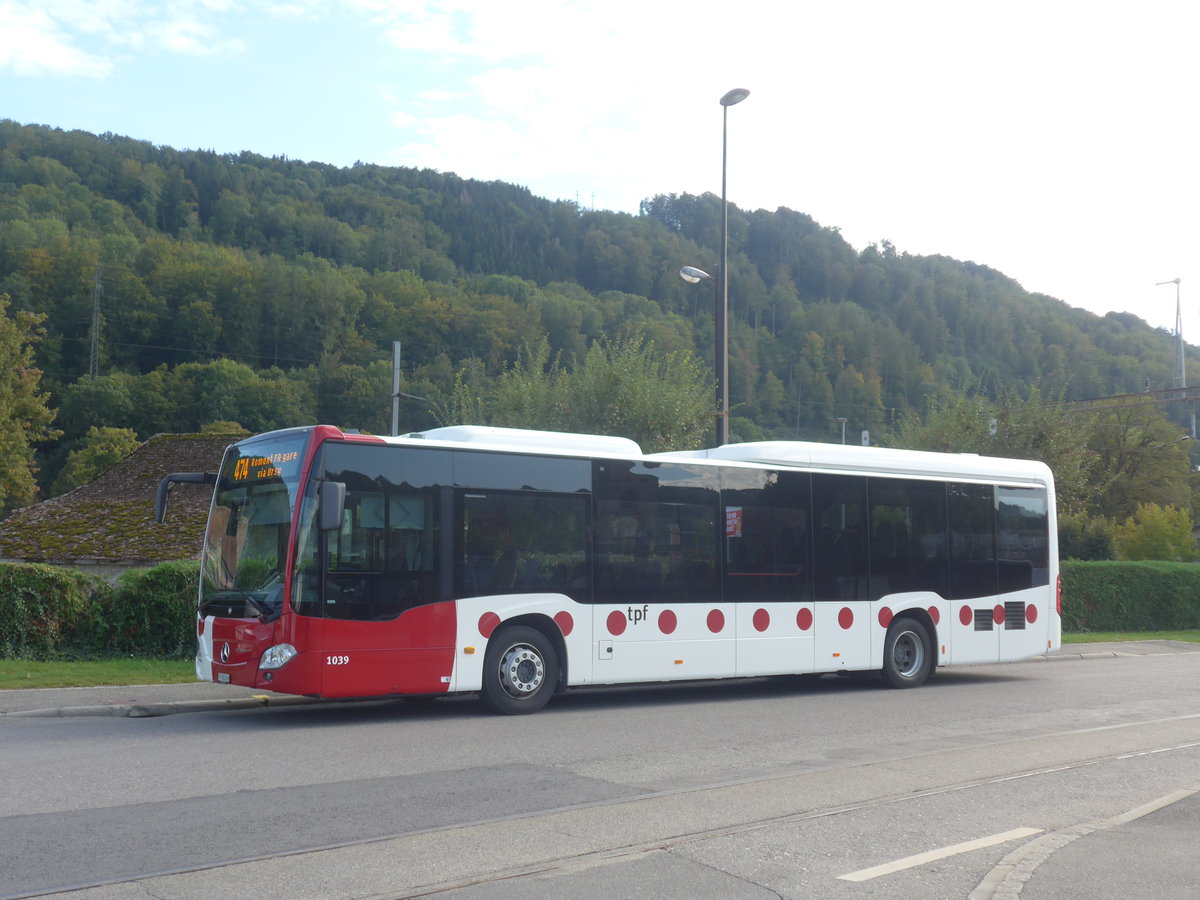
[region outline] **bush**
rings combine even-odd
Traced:
[[[1200,565],[1166,562],[1090,562],[1068,561],[1061,564],[1063,608],[1063,628],[1064,632],[1182,630],[1200,628]]]
[[[1116,527],[1114,537],[1119,558],[1123,560],[1171,560],[1184,561],[1195,560],[1200,555],[1192,532],[1193,524],[1188,512],[1179,508],[1143,503],[1138,505],[1135,514],[1127,519],[1125,523]]]
[[[195,652],[195,604],[198,591],[199,563],[194,560],[164,563],[148,569],[131,570],[123,573],[112,590],[96,597],[91,609],[91,652],[101,656],[136,656],[187,659]]]
[[[103,582],[75,570],[39,564],[0,564],[0,658],[43,659],[62,655],[64,649],[77,645],[83,638],[87,628],[89,603],[94,592],[104,589]]]
[[[1081,560],[1113,560],[1116,556],[1113,525],[1109,520],[1102,517],[1092,517],[1082,513],[1063,514],[1058,517],[1059,549],[1060,558],[1064,560],[1076,559]]]
[[[0,658],[27,659],[101,658],[123,656],[188,659],[195,649],[195,600],[198,588],[199,562],[181,561],[125,572],[115,585],[75,570],[40,564],[0,564]]]

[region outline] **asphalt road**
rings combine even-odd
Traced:
[[[1200,646],[1149,641],[1141,644],[1070,648],[1059,660],[945,670],[919,691],[897,691],[848,679],[779,679],[582,691],[558,698],[537,716],[509,718],[487,715],[473,699],[328,703],[253,696],[203,685],[0,694],[0,899],[72,892],[72,898],[339,897],[792,897],[1194,897],[1200,880],[1200,696]]]

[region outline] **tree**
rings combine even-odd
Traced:
[[[1114,409],[1096,417],[1088,443],[1096,455],[1097,485],[1094,509],[1098,514],[1117,520],[1127,519],[1143,503],[1191,508],[1189,442],[1181,427],[1171,422],[1162,411],[1149,404]]]
[[[1165,507],[1150,503],[1141,503],[1134,514],[1127,519],[1125,523],[1116,527],[1114,537],[1119,559],[1127,560],[1164,560],[1193,561],[1200,557],[1192,531],[1193,524],[1187,511],[1176,507]]]
[[[45,316],[25,311],[9,314],[9,297],[0,294],[0,519],[16,508],[32,504],[36,498],[37,490],[35,479],[36,467],[33,448],[35,443],[56,438],[59,432],[50,427],[56,413],[48,407],[48,396],[39,390],[41,371],[33,365],[33,348],[41,334],[40,326]]]
[[[1065,512],[1078,512],[1086,508],[1094,490],[1090,487],[1096,459],[1088,447],[1087,421],[1071,413],[1062,400],[1045,401],[1035,387],[1026,400],[1008,391],[998,403],[993,403],[979,393],[947,392],[938,398],[932,398],[925,417],[911,410],[901,417],[897,433],[891,441],[892,446],[948,452],[971,453],[1001,457],[1035,459],[1045,462],[1053,471],[1059,508]]]
[[[453,391],[432,407],[439,424],[486,424],[631,437],[649,452],[700,448],[711,429],[714,410],[709,400],[714,391],[703,365],[694,354],[681,352],[663,354],[650,342],[634,338],[591,346],[582,361],[569,370],[551,358],[548,342],[544,338],[525,347],[520,357],[496,379],[485,378],[479,365],[460,368]]]
[[[53,492],[57,496],[90,481],[133,452],[140,445],[136,433],[129,428],[89,427],[82,446],[68,454],[65,466],[54,483]]]

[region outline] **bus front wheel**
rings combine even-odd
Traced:
[[[907,688],[919,686],[927,680],[935,664],[934,648],[927,628],[916,619],[902,618],[893,622],[888,630],[884,650],[882,674],[885,682],[894,688]]]
[[[515,626],[498,631],[490,640],[485,656],[481,697],[486,706],[496,712],[510,715],[531,713],[540,709],[547,703],[555,689],[559,678],[559,665],[554,646],[539,630],[526,626]]]

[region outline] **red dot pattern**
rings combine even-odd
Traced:
[[[723,613],[719,610],[714,609],[710,611],[707,617],[707,625],[710,631],[715,634],[719,633],[724,629],[725,623],[725,618]]]
[[[1033,605],[1027,605],[1025,614],[1027,622],[1031,624],[1036,622],[1038,615],[1037,607]]]
[[[613,610],[606,618],[607,631],[614,636],[620,636],[629,629],[630,621],[624,610]],[[678,629],[679,621],[678,615],[674,610],[664,609],[658,614],[657,627],[660,634],[671,635]],[[726,628],[726,616],[720,609],[710,609],[705,620],[708,631],[719,635]],[[768,631],[771,625],[771,611],[760,606],[752,615],[751,622],[755,630],[760,633]],[[813,628],[815,621],[813,609],[802,606],[796,613],[795,624],[798,630],[806,632]],[[850,630],[855,624],[854,610],[842,606],[837,615],[838,626],[844,630]],[[481,634],[487,637],[500,621],[494,613],[488,613],[481,617],[479,625]],[[553,617],[565,636],[573,632],[574,622],[569,613],[562,611]],[[886,629],[895,618],[895,613],[889,606],[879,609],[877,619],[879,626]],[[972,626],[974,622],[974,610],[969,606],[962,606],[959,612],[959,619],[964,626]],[[941,613],[939,607],[931,606],[926,610],[935,626],[940,623]],[[991,611],[997,624],[1004,622],[1004,607],[999,605]],[[1030,623],[1036,621],[1038,613],[1034,606],[1027,606],[1025,616]]]
[[[501,621],[500,617],[495,612],[486,612],[480,618],[478,624],[478,630],[482,637],[489,638]]]
[[[558,625],[564,637],[570,635],[573,630],[574,625],[573,618],[570,613],[564,610],[554,615],[554,620]]]
[[[627,618],[625,614],[620,611],[612,611],[607,618],[607,628],[611,635],[618,636],[623,634],[627,626]]]

